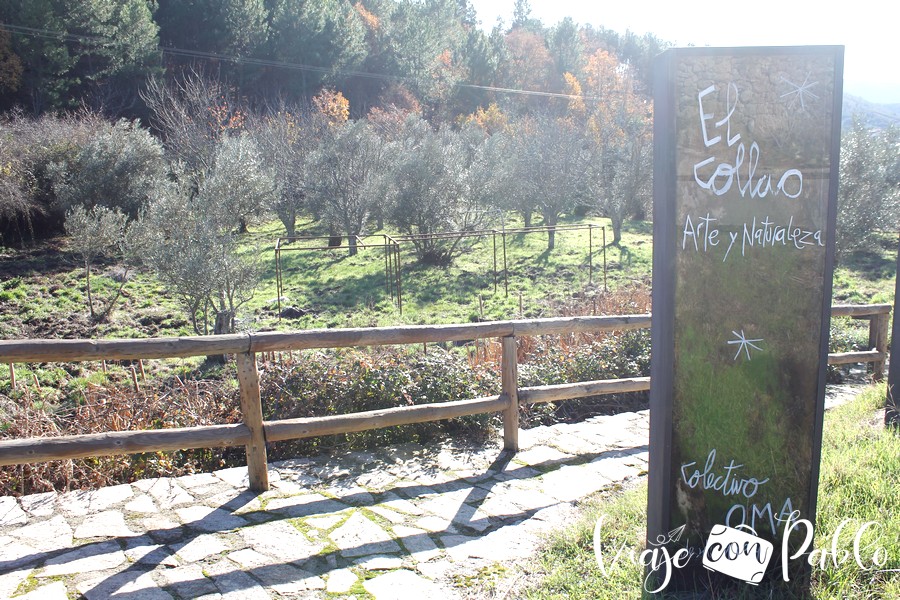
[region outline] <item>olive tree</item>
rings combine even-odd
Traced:
[[[374,207],[379,200],[378,191],[383,173],[385,157],[385,144],[365,119],[330,126],[318,148],[309,156],[307,189],[312,203],[330,223],[341,229],[348,237],[350,256],[357,254],[357,237],[361,234]]]
[[[109,316],[127,281],[128,270],[135,261],[135,255],[138,245],[135,237],[137,228],[127,222],[127,216],[121,212],[98,205],[88,209],[81,205],[76,205],[66,213],[65,228],[68,235],[70,248],[80,256],[84,264],[86,294],[90,317],[93,322],[102,322]],[[121,276],[118,287],[114,295],[108,299],[102,309],[95,308],[94,296],[91,278],[92,267],[97,259],[103,256],[110,256],[119,259],[125,266],[125,271]]]
[[[241,225],[258,213],[261,207],[270,204],[273,191],[271,174],[267,173],[252,141],[246,136],[222,138],[215,152],[212,167],[195,189],[189,177],[183,176],[161,188],[155,199],[150,204],[142,221],[145,236],[144,257],[160,278],[178,297],[198,334],[222,334],[234,332],[237,312],[252,296],[258,282],[260,271],[259,252],[242,243]]]
[[[584,178],[589,162],[590,154],[584,135],[571,119],[538,117],[520,123],[513,137],[513,156],[512,175],[509,179],[509,193],[525,206],[532,207],[541,214],[544,226],[548,227],[548,250],[555,249],[555,228],[561,215],[575,208],[584,197]]]
[[[895,128],[879,131],[870,130],[863,120],[856,118],[849,130],[843,133],[841,141],[840,168],[840,181],[836,235],[836,247],[839,254],[845,254],[864,246],[877,230],[896,229],[900,204],[900,162],[897,157],[900,140],[900,130]]]
[[[136,122],[121,120],[114,124],[101,124],[96,132],[84,146],[70,160],[55,162],[51,167],[50,172],[57,203],[65,210],[78,205],[88,207],[101,206],[122,211],[130,218],[135,218],[153,192],[154,187],[165,175],[167,169],[163,154],[163,147],[150,133]]]
[[[255,115],[250,120],[249,129],[259,148],[260,155],[271,169],[276,191],[273,196],[271,209],[283,224],[288,237],[294,237],[296,230],[296,222],[302,211],[309,208],[307,198],[307,159],[316,148],[322,135],[327,131],[327,124],[324,118],[316,111],[282,107],[265,115]]]
[[[436,131],[424,120],[417,116],[410,116],[405,120],[400,138],[390,146],[385,190],[391,222],[402,232],[410,236],[420,261],[432,264],[448,264],[460,252],[471,245],[472,239],[461,236],[443,237],[433,235],[445,232],[464,232],[477,230],[486,219],[486,211],[483,202],[491,179],[484,169],[479,168],[483,135],[479,131],[469,130],[458,132],[447,129]]]

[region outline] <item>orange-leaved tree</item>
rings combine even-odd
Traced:
[[[614,233],[613,244],[620,243],[623,220],[630,215],[639,216],[643,214],[652,188],[652,105],[648,97],[635,89],[636,78],[627,64],[620,63],[612,53],[599,50],[589,57],[585,71],[585,86],[588,138],[590,142],[590,162],[587,192],[600,212],[611,219]]]

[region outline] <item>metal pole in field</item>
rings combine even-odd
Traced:
[[[602,232],[603,232],[602,240],[603,244],[603,265],[604,287],[604,292],[608,291],[607,284],[607,269],[606,246],[606,229],[604,225]]]
[[[282,291],[283,287],[281,271],[280,248],[280,237],[276,241],[275,253],[276,265],[276,280],[277,296],[278,316],[280,322],[281,316],[282,311],[281,302]]]
[[[507,263],[506,240],[505,216],[501,211],[502,240],[503,248],[504,286],[505,292],[505,297],[509,298],[508,297],[508,270]]]
[[[493,249],[493,272],[494,292],[496,295],[498,282],[497,281],[497,252],[496,235],[496,231],[492,229]]]
[[[592,263],[592,228],[593,228],[592,224],[588,224],[589,238],[589,251],[588,255],[589,261],[589,284],[592,284],[592,274],[593,270]]]
[[[900,428],[900,403],[896,395],[900,393],[900,359],[894,361],[892,355],[889,365],[885,418],[885,425]],[[897,266],[897,276],[895,276],[895,293],[892,332],[892,342],[900,339],[900,321],[898,321],[898,307],[900,307],[900,251],[898,251]]]
[[[393,301],[393,292],[392,285],[390,281],[391,276],[389,263],[388,256],[388,242],[386,234],[383,238],[384,246],[385,268],[385,284],[386,290],[391,296]]]
[[[395,243],[396,266],[397,268],[397,293],[399,312],[402,317],[402,271],[400,259],[400,253],[399,244]]]

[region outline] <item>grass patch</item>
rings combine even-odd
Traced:
[[[845,519],[850,519],[840,536],[838,548],[850,550],[851,558],[835,566],[829,557],[824,565],[814,567],[811,597],[817,600],[835,600],[839,598],[900,598],[900,510],[900,441],[897,434],[884,428],[880,409],[884,407],[885,386],[873,386],[851,402],[826,414],[823,444],[815,549],[830,549],[833,535]],[[646,529],[647,486],[643,485],[596,501],[589,505],[578,523],[553,535],[540,553],[535,566],[541,580],[521,591],[521,597],[533,599],[612,599],[641,597],[642,568],[631,563],[626,556],[630,551],[639,556]],[[875,570],[863,570],[852,557],[853,539],[862,524],[874,520],[880,527],[864,538],[861,555],[867,568],[876,547],[883,548],[887,562]],[[594,524],[605,514],[602,541],[608,571],[605,576],[597,564],[593,541]],[[739,591],[711,592],[707,598],[769,598],[768,593],[754,596],[756,588],[742,586]],[[624,543],[626,550],[614,568],[609,568],[615,552]]]

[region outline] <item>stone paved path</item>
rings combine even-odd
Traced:
[[[54,600],[74,597],[151,599],[190,598],[317,598],[368,593],[379,600],[393,598],[450,599],[466,593],[455,585],[463,575],[496,563],[531,556],[540,531],[561,526],[581,498],[617,482],[646,472],[648,411],[593,418],[581,424],[537,428],[520,432],[521,451],[512,457],[496,446],[427,448],[414,444],[320,459],[301,459],[269,464],[272,490],[259,496],[247,491],[246,467],[228,469],[209,474],[147,480],[90,491],[0,498],[0,598]]]
[[[466,579],[487,568],[531,557],[542,532],[562,527],[574,517],[579,500],[615,484],[645,475],[647,466],[648,411],[593,418],[580,424],[563,424],[520,431],[521,451],[512,457],[495,445],[468,448],[449,445],[431,448],[410,444],[370,452],[270,464],[271,491],[258,495],[247,491],[246,467],[184,477],[144,480],[90,492],[48,493],[16,498],[0,496],[0,598],[53,600],[70,598],[187,599],[323,598],[370,595],[378,600],[406,598],[447,600],[467,596]]]

